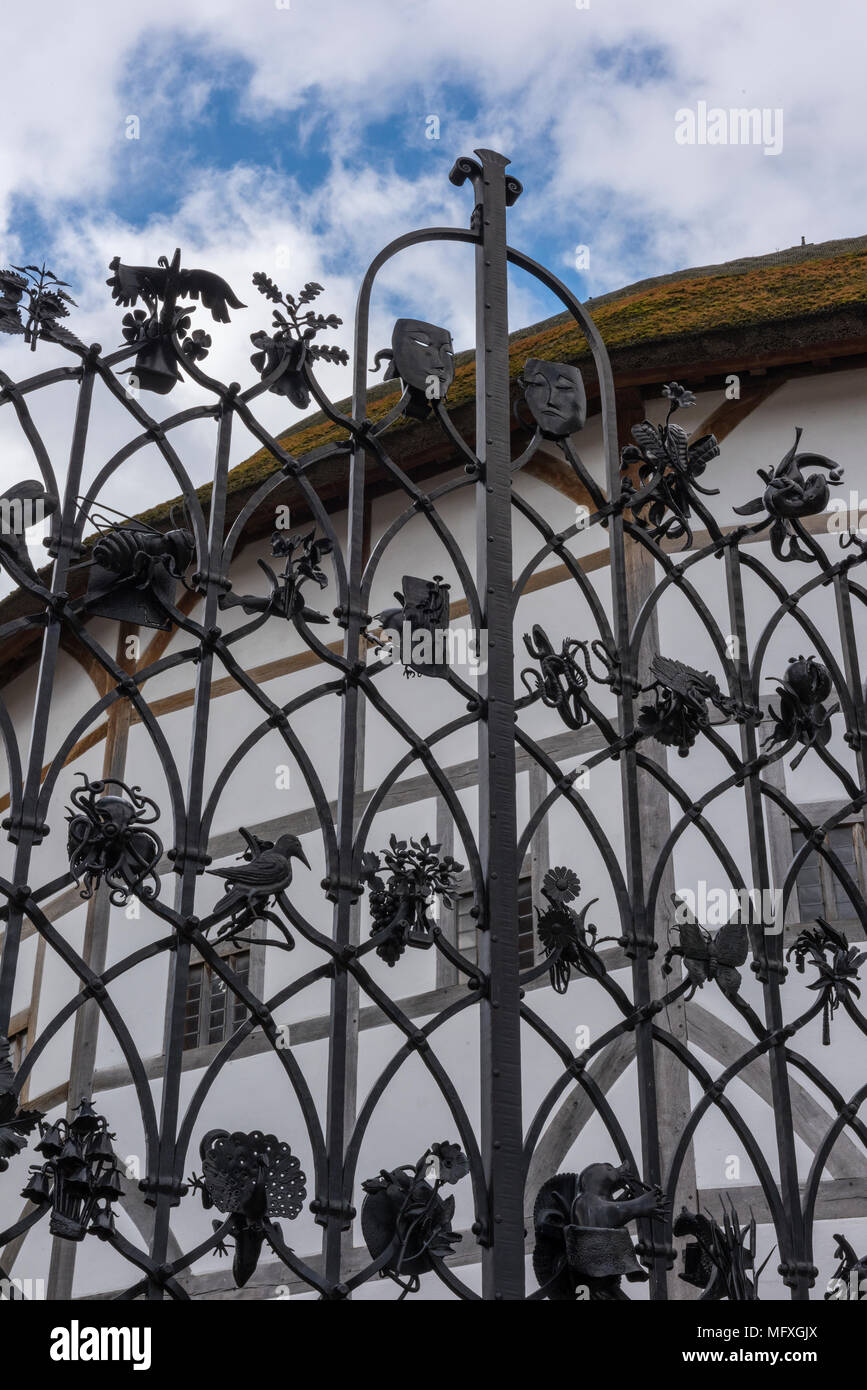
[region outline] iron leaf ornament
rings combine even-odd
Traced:
[[[293,1220],[301,1213],[306,1195],[306,1176],[287,1142],[260,1131],[230,1133],[223,1129],[214,1129],[205,1135],[199,1145],[203,1176],[191,1175],[191,1189],[200,1192],[204,1210],[215,1208],[230,1217],[228,1233],[234,1240],[233,1276],[237,1287],[244,1287],[256,1270],[269,1223],[277,1217]],[[229,1253],[222,1241],[217,1247],[219,1255]],[[213,1226],[215,1232],[225,1223],[215,1220]]]
[[[361,1208],[362,1233],[369,1252],[375,1261],[387,1256],[379,1276],[391,1278],[402,1290],[398,1302],[420,1289],[420,1276],[433,1269],[435,1260],[447,1258],[463,1237],[451,1230],[455,1206],[454,1196],[443,1198],[440,1193],[443,1186],[457,1184],[469,1171],[469,1162],[459,1145],[441,1141],[430,1146],[415,1166],[407,1165],[391,1171],[382,1170],[378,1176],[361,1183],[366,1195]]]
[[[23,335],[25,343],[34,351],[40,338],[69,346],[82,348],[83,344],[59,321],[69,315],[67,304],[77,308],[76,301],[67,293],[68,283],[61,280],[44,264],[40,267],[35,265],[15,266],[0,271],[0,331],[14,335]]]
[[[0,1174],[8,1169],[10,1159],[27,1147],[27,1137],[44,1117],[43,1112],[36,1109],[22,1109],[19,1105],[19,1091],[11,1061],[11,1045],[7,1036],[0,1036]]]
[[[769,538],[773,555],[780,561],[787,562],[798,560],[808,562],[815,559],[813,553],[799,544],[798,522],[803,518],[824,513],[830,498],[830,484],[841,482],[844,469],[826,456],[807,452],[798,454],[797,449],[803,430],[797,426],[794,444],[773,471],[757,470],[758,476],[766,485],[763,493],[742,506],[733,509],[738,515],[749,516],[765,511],[765,519],[751,529],[757,533],[770,526]],[[817,468],[825,471],[812,473],[805,477],[804,469]]]
[[[116,305],[133,310],[123,320],[123,336],[128,343],[142,345],[130,373],[137,388],[160,394],[168,394],[181,379],[176,353],[171,341],[173,334],[181,343],[181,351],[188,362],[195,362],[206,356],[211,344],[211,338],[201,329],[189,336],[192,308],[178,303],[181,298],[200,299],[216,323],[229,323],[229,309],[245,308],[225,280],[212,272],[201,269],[186,269],[181,266],[181,250],[177,248],[171,260],[164,256],[159,257],[156,266],[131,266],[114,257],[109,267],[112,273],[107,282]],[[139,300],[145,305],[144,311],[134,309]]]
[[[272,556],[284,559],[283,572],[278,576],[267,563],[260,558],[257,562],[269,581],[272,590],[268,596],[224,594],[219,599],[221,610],[239,605],[246,614],[268,613],[290,620],[299,618],[306,623],[327,624],[331,618],[307,606],[302,589],[304,584],[313,583],[323,590],[328,584],[328,578],[321,568],[321,560],[332,552],[333,544],[328,538],[315,538],[315,533],[288,535],[280,530],[274,530],[271,539]]]
[[[808,987],[812,990],[820,992],[822,999],[822,1044],[830,1045],[830,1024],[836,1009],[848,998],[860,998],[860,991],[857,984],[860,966],[867,960],[867,952],[859,950],[857,946],[850,946],[846,937],[823,918],[816,918],[816,928],[804,928],[786,952],[787,959],[794,957],[797,972],[803,974],[807,963],[816,969],[817,977]]]
[[[716,679],[710,673],[700,671],[678,660],[655,654],[650,662],[650,674],[654,679],[642,689],[653,696],[653,703],[639,707],[637,724],[641,732],[652,736],[663,745],[677,748],[679,756],[686,757],[701,731],[710,725],[710,704],[727,717],[733,716],[741,720],[749,717],[750,711],[723,693]]]
[[[163,851],[162,841],[151,827],[160,814],[157,804],[136,786],[130,787],[118,779],[107,778],[91,781],[84,772],[78,772],[83,784],[69,794],[74,810],[67,808],[67,846],[70,869],[77,883],[85,883],[80,896],[88,900],[103,881],[108,886],[110,903],[123,907],[132,896],[145,901],[158,897],[160,884],[155,870]]]
[[[663,396],[670,400],[665,422],[658,426],[645,419],[631,428],[634,444],[621,450],[622,496],[625,505],[631,509],[636,523],[648,529],[653,540],[683,540],[684,551],[692,546],[693,534],[690,523],[696,493],[708,496],[718,495],[718,489],[703,488],[697,481],[720,451],[716,438],[710,433],[692,441],[681,426],[671,420],[673,412],[695,405],[694,393],[674,381],[663,387]],[[638,487],[627,475],[632,469],[637,473]]]
[[[250,359],[253,366],[263,380],[273,377],[268,391],[288,398],[298,409],[306,409],[310,401],[310,388],[304,374],[304,366],[315,359],[345,366],[349,360],[349,353],[338,345],[313,342],[317,335],[327,329],[333,330],[341,326],[342,320],[336,314],[323,315],[307,307],[323,292],[324,287],[316,282],[307,282],[297,296],[281,291],[263,271],[253,275],[253,284],[274,306],[271,332],[261,330],[251,335],[251,341],[257,350]]]
[[[429,914],[434,899],[438,897],[447,905],[451,905],[456,875],[465,867],[449,855],[439,858],[440,844],[431,842],[427,834],[419,840],[400,840],[392,833],[388,849],[380,852],[367,852],[362,857],[360,878],[368,887],[372,921],[371,936],[376,939],[376,953],[390,966],[394,966],[407,947],[427,948],[432,945],[435,924]]]

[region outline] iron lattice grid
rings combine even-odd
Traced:
[[[187,1298],[176,1277],[225,1237],[232,1218],[181,1259],[168,1260],[170,1214],[183,1195],[188,1145],[198,1112],[215,1078],[255,1027],[268,1037],[301,1106],[313,1155],[313,1207],[324,1230],[323,1268],[314,1271],[290,1250],[270,1218],[263,1236],[293,1273],[328,1300],[344,1298],[388,1263],[382,1256],[351,1277],[344,1276],[344,1233],[351,1219],[360,1141],[397,1065],[419,1055],[451,1111],[469,1166],[486,1299],[541,1297],[525,1292],[524,1182],[532,1154],[558,1096],[573,1078],[584,1087],[623,1160],[671,1195],[697,1124],[712,1104],[722,1112],[750,1157],[772,1213],[783,1277],[795,1298],[807,1299],[813,1282],[812,1225],[820,1175],[835,1140],[846,1129],[863,1144],[867,1130],[858,1116],[867,1083],[848,1099],[790,1044],[833,993],[862,1033],[867,1023],[841,978],[828,978],[807,1014],[785,1021],[783,939],[749,926],[753,967],[763,987],[764,1019],[744,1007],[756,1041],[714,1081],[695,1054],[663,1025],[664,1009],[692,986],[688,974],[661,998],[653,972],[655,903],[665,864],[687,826],[700,831],[740,888],[740,871],[703,812],[729,787],[743,788],[754,886],[770,886],[762,804],[771,797],[805,836],[783,886],[787,898],[806,855],[815,849],[842,883],[867,927],[867,904],[823,834],[864,807],[864,699],[852,611],[867,595],[854,576],[866,551],[853,545],[834,564],[792,513],[788,531],[808,550],[809,576],[794,593],[740,543],[748,527],[723,531],[690,481],[674,494],[654,467],[625,504],[613,380],[606,350],[588,313],[555,275],[506,244],[506,211],[522,190],[498,154],[484,150],[455,164],[451,181],[471,184],[476,202],[469,230],[434,227],[399,237],[378,254],[362,281],[355,324],[353,414],[344,415],[326,398],[306,360],[297,375],[344,439],[331,451],[349,458],[348,535],[344,546],[306,473],[307,460],[293,457],[257,422],[251,403],[280,378],[282,362],[248,390],[214,381],[199,368],[175,322],[160,338],[160,349],[201,387],[209,402],[159,423],[118,385],[115,370],[141,348],[134,343],[109,355],[68,340],[74,363],[15,383],[0,373],[0,404],[15,411],[48,493],[58,495],[57,479],[26,400],[61,381],[77,384],[78,400],[67,478],[52,523],[50,584],[2,559],[18,585],[38,599],[39,613],[9,623],[1,638],[28,626],[43,628],[30,748],[24,760],[5,707],[0,720],[10,771],[9,836],[16,848],[13,879],[0,882],[7,903],[0,983],[0,1035],[8,1031],[23,921],[28,920],[84,987],[38,1034],[14,1079],[18,1090],[62,1024],[92,999],[128,1063],[146,1139],[145,1198],[156,1210],[150,1250],[136,1248],[115,1230],[102,1233],[141,1274],[124,1297]],[[255,754],[255,738],[240,745],[205,804],[204,761],[215,667],[230,675],[262,712],[260,735],[276,727],[302,772],[321,825],[334,930],[329,937],[281,898],[290,925],[322,952],[322,964],[271,999],[260,1001],[218,953],[193,914],[216,800],[242,759]],[[177,890],[173,908],[137,887],[143,904],[169,927],[169,935],[96,972],[54,926],[40,904],[75,880],[73,874],[29,888],[52,793],[68,752],[94,719],[125,700],[137,714],[162,765],[170,791]],[[416,761],[425,769],[458,828],[479,911],[479,961],[469,961],[440,939],[436,946],[479,987],[419,1029],[364,969],[375,939],[358,944],[352,932],[367,835],[378,807],[401,772]],[[367,418],[368,308],[376,276],[393,256],[432,240],[472,246],[476,264],[476,449],[459,436],[442,400],[431,408],[466,467],[465,476],[425,492],[390,458],[383,432],[407,405],[407,396],[375,426]],[[539,430],[519,460],[510,458],[507,265],[529,273],[557,297],[587,336],[598,377],[607,483],[588,524],[607,532],[613,605],[611,624],[567,544],[577,527],[556,534],[526,500],[511,493],[511,476],[540,443]],[[147,443],[155,443],[183,494],[195,547],[195,586],[203,597],[203,617],[196,623],[163,594],[159,604],[192,645],[131,675],[96,640],[65,591],[94,501],[119,467]],[[632,975],[631,998],[602,971],[595,978],[620,1010],[621,1021],[579,1059],[524,999],[522,986],[552,963],[519,971],[517,872],[542,815],[566,802],[591,834],[612,879]],[[585,762],[620,761],[626,863],[623,867],[573,783],[522,727],[515,689],[514,610],[529,580],[550,554],[566,565],[593,613],[616,701],[616,720],[597,719],[606,746]],[[469,702],[467,713],[422,740],[384,699],[376,684],[383,665],[360,662],[373,577],[392,540],[422,512],[460,574],[473,626],[488,636],[488,668],[476,691],[451,672],[448,683]],[[227,637],[217,634],[231,561],[246,526],[287,476],[297,482],[319,530],[330,543],[344,636],[342,655],[323,645],[297,611],[294,626],[331,676],[279,707],[236,661],[231,646],[273,615],[267,611]],[[687,599],[720,656],[741,738],[737,753],[704,719],[699,732],[728,763],[729,777],[694,800],[647,750],[655,732],[641,723],[639,651],[652,611],[670,589]],[[846,804],[831,822],[814,826],[764,773],[800,740],[793,723],[778,749],[761,751],[755,717],[764,651],[783,618],[795,621],[829,672],[857,766],[856,782],[817,739],[810,747],[839,778]],[[138,1050],[110,992],[112,982],[160,951],[174,954],[161,1112],[157,1114]],[[180,1110],[184,1012],[192,949],[249,1012]],[[323,1127],[302,1073],[274,1023],[273,1010],[321,977],[331,989],[327,1111]],[[404,1036],[404,1046],[375,1084],[350,1129],[346,1104],[352,981]],[[70,731],[43,777],[50,706],[62,633],[78,642],[107,675],[111,689]],[[479,1011],[483,1118],[477,1135],[432,1043],[438,1027],[464,1008]],[[184,782],[144,694],[149,679],[186,661],[196,670],[190,766]],[[587,1063],[603,1046],[634,1033],[642,1154],[633,1156],[611,1106],[587,1074]],[[337,816],[292,726],[292,713],[325,697],[342,700]],[[85,500],[78,498],[94,389],[98,381],[122,404],[141,431],[104,466]],[[359,822],[355,798],[361,710],[367,700],[406,742],[407,756],[383,778]],[[671,1053],[702,1088],[668,1172],[662,1170],[655,1068],[662,1052]],[[751,1061],[768,1057],[779,1162],[778,1181],[726,1088]],[[436,745],[460,726],[478,727],[480,777],[477,837],[436,759]],[[836,1112],[800,1190],[790,1092],[792,1070],[806,1076]],[[256,438],[275,465],[226,531],[229,441],[236,420]],[[208,518],[171,441],[172,430],[196,418],[217,420],[217,446]],[[562,1074],[525,1131],[521,1105],[520,1031],[535,1029],[562,1062]],[[370,457],[409,501],[369,557],[364,554],[365,480]],[[642,497],[699,518],[710,540],[675,557],[637,514]],[[653,865],[642,842],[639,781],[651,777],[683,811]],[[478,521],[477,570],[473,576],[436,504],[459,489],[473,489]],[[672,1252],[671,1215],[643,1216],[638,1249],[651,1275],[651,1297],[663,1298]],[[546,772],[552,790],[521,829],[516,809],[516,747]],[[639,615],[629,612],[627,543],[650,555],[665,577]],[[724,633],[691,582],[690,570],[706,561],[722,566],[730,621]],[[751,651],[744,617],[744,569],[765,584],[777,607]],[[820,587],[834,594],[844,664],[798,602]],[[512,508],[539,531],[539,549],[516,582],[512,570]],[[691,694],[662,683],[656,735],[675,708],[689,728]],[[479,1297],[440,1255],[430,1254],[430,1267],[459,1299]],[[51,1208],[42,1204],[0,1235],[0,1246],[23,1234]],[[593,947],[573,964],[587,974]],[[730,660],[727,639],[735,634],[738,656]]]

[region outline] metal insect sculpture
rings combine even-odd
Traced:
[[[26,530],[38,524],[57,510],[58,498],[48,493],[40,481],[33,479],[27,479],[14,484],[0,495],[0,563],[6,567],[12,579],[17,582],[26,581],[39,583],[38,574],[29,556],[26,538]]]
[[[444,400],[453,381],[455,368],[452,338],[447,329],[419,320],[406,318],[396,320],[393,330],[391,348],[376,352],[372,371],[378,370],[383,360],[389,361],[383,380],[400,379],[405,395],[404,414],[410,418],[423,420]]]
[[[443,1142],[430,1145],[415,1166],[407,1165],[391,1171],[382,1170],[376,1178],[364,1181],[362,1187],[366,1194],[361,1211],[361,1225],[365,1243],[373,1259],[381,1263],[380,1276],[392,1279],[402,1290],[398,1301],[419,1290],[421,1275],[432,1270],[436,1261],[446,1259],[463,1237],[452,1230],[455,1202],[453,1194],[444,1199],[440,1194],[443,1185],[458,1183],[469,1171],[469,1162],[459,1145]]]
[[[187,338],[192,307],[177,304],[180,297],[199,299],[217,323],[229,323],[228,308],[245,308],[224,279],[209,271],[181,268],[181,250],[177,248],[171,261],[163,255],[155,267],[125,265],[117,255],[110,264],[111,276],[107,279],[115,304],[130,308],[142,300],[147,309],[126,314],[123,323],[124,338],[131,344],[141,343],[131,374],[136,387],[159,394],[169,393],[181,378],[177,356],[171,341],[172,334],[183,340],[182,353],[191,362],[206,357],[211,339],[200,330]]]
[[[752,529],[756,534],[770,525],[769,536],[772,552],[777,559],[785,562],[799,560],[808,562],[815,558],[812,552],[799,544],[799,522],[801,518],[825,512],[830,496],[830,485],[842,480],[844,469],[832,460],[819,454],[796,452],[803,431],[799,426],[795,431],[795,443],[772,472],[758,468],[758,475],[766,485],[762,495],[733,510],[739,515],[748,516],[765,511],[765,519]],[[811,467],[823,469],[828,474],[814,472],[805,478],[804,470]]]
[[[316,335],[326,329],[337,329],[343,320],[333,314],[324,316],[306,307],[323,292],[323,286],[315,282],[307,282],[297,296],[282,292],[264,272],[257,272],[253,277],[253,282],[259,292],[275,305],[271,332],[259,331],[251,335],[250,340],[257,350],[249,359],[263,381],[269,381],[269,392],[288,398],[298,409],[306,409],[310,401],[310,386],[304,371],[306,363],[318,360],[344,365],[349,361],[349,353],[338,346],[313,342]]]
[[[429,914],[434,898],[438,897],[447,905],[451,904],[455,878],[464,868],[449,855],[439,858],[440,844],[432,844],[427,834],[419,840],[399,840],[392,834],[387,851],[366,853],[362,856],[360,878],[368,887],[372,920],[371,935],[377,940],[376,953],[392,967],[408,947],[429,948],[433,942],[434,922]]]
[[[681,427],[670,420],[675,411],[696,404],[693,393],[675,382],[663,387],[663,394],[670,402],[665,422],[658,426],[645,419],[631,428],[634,443],[621,450],[622,498],[638,524],[649,529],[653,540],[684,540],[683,549],[690,549],[693,539],[690,522],[696,494],[707,496],[717,495],[719,490],[702,487],[696,480],[704,474],[707,464],[721,453],[716,439],[711,433],[692,441]],[[633,470],[637,473],[638,485],[627,475]]]
[[[256,561],[269,580],[271,591],[267,597],[261,596],[226,594],[220,597],[220,609],[240,606],[246,614],[271,613],[289,620],[297,618],[306,623],[329,623],[329,617],[307,606],[302,590],[304,583],[314,582],[321,590],[328,586],[328,578],[320,567],[321,560],[332,551],[332,542],[325,538],[315,538],[314,531],[303,537],[299,534],[288,536],[282,531],[276,529],[271,537],[272,555],[286,560],[280,577],[262,558]]]
[[[650,663],[650,673],[654,678],[642,691],[654,695],[654,704],[640,706],[637,723],[640,730],[651,735],[663,745],[676,747],[680,757],[686,757],[701,731],[710,725],[709,703],[726,716],[744,717],[747,712],[731,697],[724,695],[715,677],[674,659],[655,654]]]
[[[26,1147],[28,1135],[43,1118],[43,1112],[36,1109],[20,1109],[19,1104],[19,1090],[15,1081],[15,1074],[10,1060],[11,1046],[8,1037],[0,1036],[0,1174],[8,1169],[10,1159]]]
[[[155,629],[168,630],[172,626],[168,608],[173,605],[178,581],[182,580],[195,554],[195,540],[185,518],[177,516],[172,508],[173,528],[164,532],[139,519],[128,519],[121,525],[113,525],[105,517],[93,515],[92,519],[100,531],[92,549],[92,560],[85,605],[87,614],[140,624]]]
[[[272,899],[278,901],[293,881],[293,860],[297,859],[309,869],[310,865],[299,838],[290,834],[281,835],[275,842],[262,839],[242,826],[240,832],[247,846],[239,862],[226,869],[207,869],[207,873],[225,880],[226,891],[200,926],[204,932],[217,923],[222,923],[217,936],[241,940],[237,933],[250,927],[258,920],[270,920],[283,934],[286,949],[294,949],[294,940],[284,922],[271,908]]]
[[[860,998],[860,991],[857,985],[859,968],[867,959],[867,953],[850,944],[845,936],[820,917],[815,928],[804,928],[786,952],[787,959],[794,957],[797,972],[803,974],[807,963],[816,968],[817,978],[808,988],[821,993],[823,1008],[822,1043],[830,1045],[830,1023],[838,1007],[849,998]]]
[[[557,867],[549,870],[544,876],[541,891],[548,905],[541,911],[537,908],[537,935],[546,958],[550,963],[550,981],[556,992],[565,994],[573,970],[598,977],[605,973],[605,965],[596,953],[597,935],[595,925],[585,925],[586,914],[599,898],[588,901],[578,914],[568,905],[580,895],[581,884],[577,874],[565,867]]]
[[[31,1176],[21,1195],[37,1205],[50,1205],[52,1209],[49,1225],[50,1234],[78,1242],[89,1232],[107,1240],[116,1232],[113,1205],[123,1194],[122,1174],[106,1119],[98,1115],[90,1101],[82,1098],[71,1121],[60,1119],[50,1124],[40,1123],[41,1140],[34,1148],[46,1157],[42,1165],[31,1167]]]
[[[449,587],[438,574],[430,580],[404,575],[402,579],[402,590],[393,593],[401,607],[387,609],[374,616],[382,623],[382,632],[373,641],[378,651],[388,642],[393,658],[396,654],[403,665],[405,677],[422,676],[447,677],[449,670]]]
[[[645,1282],[649,1276],[638,1261],[632,1239],[626,1227],[635,1219],[666,1216],[667,1205],[660,1187],[647,1188],[625,1164],[594,1163],[578,1174],[560,1173],[546,1181],[539,1190],[534,1207],[535,1245],[532,1264],[541,1290],[550,1301],[608,1301],[629,1299],[620,1286],[623,1276],[630,1282]]]
[[[216,1129],[207,1133],[199,1144],[203,1176],[191,1175],[192,1190],[200,1191],[204,1210],[214,1208],[230,1216],[228,1233],[234,1240],[233,1276],[237,1287],[243,1287],[256,1270],[264,1241],[272,1224],[280,1237],[280,1229],[273,1220],[280,1216],[292,1221],[301,1213],[306,1195],[306,1177],[288,1143],[260,1131],[246,1133]],[[229,1252],[222,1241],[217,1248],[221,1255]],[[219,1230],[224,1223],[214,1219],[213,1230]]]
[[[85,882],[80,897],[89,899],[102,881],[109,887],[109,901],[116,906],[125,905],[132,896],[146,901],[158,897],[160,885],[156,867],[163,853],[162,841],[150,827],[160,816],[158,805],[137,786],[131,788],[117,778],[106,778],[90,781],[84,772],[78,772],[84,784],[73,789],[69,797],[75,809],[67,809],[67,846],[70,869],[77,883]]]
[[[68,316],[67,305],[78,306],[67,292],[68,283],[59,279],[44,263],[41,267],[35,265],[15,266],[0,271],[0,332],[22,336],[33,352],[40,338],[67,346],[83,348],[82,342],[58,321]],[[23,302],[26,293],[27,303]]]
[[[810,749],[823,749],[832,737],[831,717],[840,710],[839,702],[828,708],[824,702],[833,690],[833,681],[827,668],[815,658],[799,655],[790,659],[784,677],[769,677],[780,682],[776,692],[780,699],[779,713],[771,706],[768,711],[775,722],[774,727],[762,744],[763,748],[796,741],[804,745],[790,766],[795,770]]]
[[[683,1270],[678,1276],[687,1284],[702,1289],[699,1301],[757,1301],[759,1277],[773,1254],[773,1248],[760,1267],[756,1270],[756,1222],[754,1217],[742,1228],[736,1210],[730,1201],[729,1210],[722,1206],[722,1225],[709,1215],[691,1212],[684,1206],[673,1224],[673,1234],[678,1237],[695,1237],[683,1250]]]
[[[834,1257],[839,1263],[824,1295],[825,1300],[859,1301],[864,1299],[867,1289],[867,1255],[858,1258],[852,1245],[843,1235],[835,1233],[833,1237],[836,1243]]]
[[[741,975],[736,967],[745,964],[750,949],[747,922],[736,918],[722,925],[714,935],[699,924],[683,902],[673,895],[676,906],[676,919],[673,928],[678,934],[678,944],[669,947],[664,958],[662,969],[665,975],[672,974],[671,958],[678,956],[682,958],[691,986],[685,999],[689,999],[709,980],[714,980],[727,998],[732,999],[738,994],[741,983]]]

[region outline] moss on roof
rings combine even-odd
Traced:
[[[672,280],[614,298],[592,308],[593,318],[609,351],[684,338],[708,332],[797,319],[853,306],[867,306],[867,251],[859,251],[806,260],[798,264],[762,265],[753,270]],[[582,364],[591,360],[586,338],[567,313],[518,331],[510,336],[510,376],[515,379],[529,356]],[[277,439],[297,458],[346,436],[320,412],[283,432]],[[249,488],[274,470],[273,456],[263,448],[229,472],[229,493]],[[452,409],[475,399],[474,354],[470,351],[456,355],[455,380],[447,398]],[[373,421],[380,420],[397,400],[398,387],[379,383],[368,394],[368,414]],[[144,520],[157,521],[167,516],[171,501],[143,513]],[[203,502],[210,496],[210,484],[197,491]],[[389,428],[413,428],[401,419]],[[348,400],[339,406],[348,411]]]

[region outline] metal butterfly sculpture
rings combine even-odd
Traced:
[[[676,955],[682,957],[692,987],[685,998],[689,999],[709,980],[715,980],[725,996],[731,999],[738,993],[742,977],[736,967],[745,964],[750,949],[746,922],[734,920],[725,924],[713,935],[688,914],[687,919],[676,923],[680,943],[669,948],[665,956],[662,969],[664,974],[672,973],[671,959]],[[685,905],[673,894],[675,904],[682,913]]]

